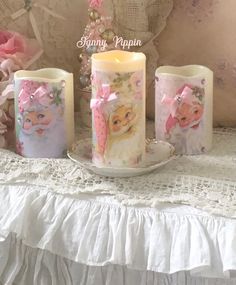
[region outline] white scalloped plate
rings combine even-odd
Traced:
[[[141,175],[148,173],[155,170],[164,165],[176,157],[174,147],[170,144],[166,142],[153,140],[148,140],[146,150],[147,148],[145,160],[140,167],[132,168],[125,168],[103,167],[98,167],[93,164],[92,159],[92,143],[90,138],[86,139],[80,140],[74,143],[71,148],[67,153],[68,157],[73,161],[77,163],[84,168],[91,171],[96,174],[103,176],[112,177],[129,177]]]

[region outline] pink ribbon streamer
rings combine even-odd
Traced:
[[[103,109],[102,109],[104,105],[117,99],[118,98],[116,94],[111,92],[110,86],[107,84],[103,84],[101,88],[98,90],[97,94],[97,98],[91,99],[90,106],[93,110],[94,124],[95,132],[97,140],[98,152],[101,155],[103,155],[105,151],[108,132],[107,126],[106,119],[104,115]]]

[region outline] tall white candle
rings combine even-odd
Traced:
[[[145,75],[146,56],[142,53],[138,53],[115,50],[92,55],[92,97],[91,104],[93,123],[92,122],[93,136],[93,161],[95,165],[105,167],[109,166],[114,167],[136,167],[143,161],[145,154]]]
[[[36,71],[24,71],[26,70],[17,71],[14,76],[15,86],[15,102],[16,124],[16,151],[23,156],[28,157],[35,157],[56,158],[61,157],[65,154],[68,147],[70,147],[74,140],[74,106],[73,83],[73,75],[63,70],[54,68],[46,68]]]
[[[209,68],[198,65],[189,65],[187,66],[178,67],[170,66],[162,66],[157,69],[155,74],[156,88],[156,100],[155,104],[156,122],[156,138],[162,140],[166,140],[175,146],[177,153],[184,154],[200,154],[210,150],[212,145],[213,111],[213,73]]]

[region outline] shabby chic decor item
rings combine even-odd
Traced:
[[[136,167],[144,160],[145,154],[145,93],[146,59],[145,54],[116,50],[92,55],[92,98],[91,103],[93,126],[92,124],[93,134],[93,161],[96,166],[105,167],[109,166],[114,167]]]
[[[73,74],[67,73],[66,71],[54,68],[46,68],[36,71],[24,71],[26,70],[17,71],[14,76],[15,82],[16,138],[16,149],[17,153],[23,156],[28,157],[56,158],[61,157],[65,154],[68,147],[72,144],[74,137],[74,107],[73,84]]]
[[[171,66],[163,66],[158,68],[155,75],[156,87],[156,100],[155,104],[156,112],[155,118],[156,138],[162,140],[166,140],[174,145],[178,154],[200,154],[209,151],[212,145],[213,111],[213,74],[211,70],[206,67],[197,65],[190,65],[188,66],[177,67]]]

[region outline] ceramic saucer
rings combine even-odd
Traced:
[[[109,177],[129,177],[141,175],[148,173],[155,170],[164,165],[174,158],[176,157],[174,147],[170,144],[166,142],[162,141],[157,141],[153,139],[149,139],[147,140],[145,161],[138,167],[134,168],[125,168],[103,167],[96,167],[92,161],[92,143],[90,138],[86,139],[80,140],[74,143],[71,148],[67,153],[69,158],[77,163],[84,168],[91,171],[96,174]]]

